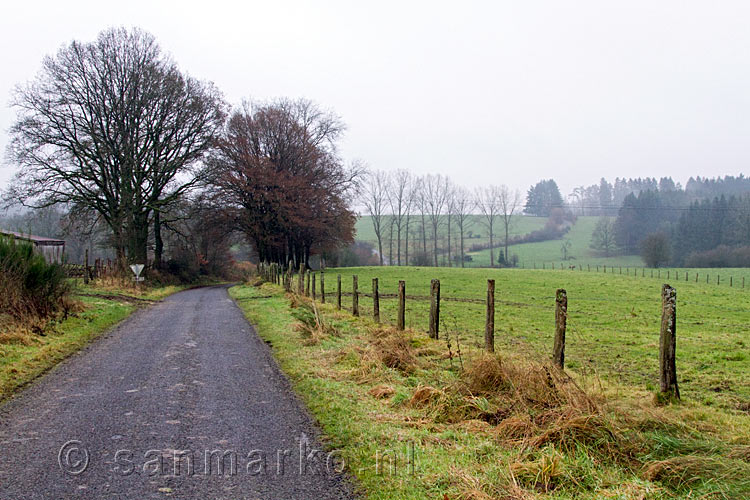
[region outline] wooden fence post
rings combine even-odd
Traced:
[[[720,285],[720,275],[717,274],[717,285]]]
[[[311,271],[308,269],[305,274],[306,274],[305,297],[306,296],[310,296],[311,276]]]
[[[380,323],[379,298],[378,282],[378,278],[372,278],[373,312],[373,317],[376,322]]]
[[[556,294],[555,323],[555,331],[553,351],[553,363],[561,369],[564,369],[564,360],[565,340],[567,317],[567,294],[565,289],[557,289]]]
[[[732,287],[733,287],[733,278],[734,277],[730,276],[730,281],[729,286]]]
[[[494,335],[495,313],[495,280],[489,278],[487,282],[486,317],[485,336],[485,349],[489,352],[494,352]]]
[[[429,336],[434,339],[439,339],[439,319],[440,297],[440,281],[434,278],[431,282],[431,302],[429,324]]]
[[[662,313],[659,356],[660,356],[660,388],[662,394],[667,394],[678,399],[680,398],[677,381],[676,370],[676,290],[667,284],[664,284],[662,288]]]
[[[312,284],[311,289],[312,287],[312,299],[315,300],[316,300],[316,280],[317,274],[315,273],[313,273],[311,278]]]
[[[687,282],[689,279],[688,275],[688,271],[686,271],[685,274],[685,281]]]
[[[358,275],[353,275],[353,280],[352,303],[352,314],[355,316],[359,316],[358,297]]]
[[[404,330],[405,326],[405,301],[406,297],[405,286],[405,281],[401,280],[400,279],[398,287],[398,305],[397,326],[399,330]]]
[[[299,273],[298,278],[298,294],[303,296],[304,292],[304,263],[300,263]]]
[[[324,275],[324,271],[321,270],[320,275],[320,285],[321,303],[325,303],[326,299],[325,294],[325,286]]]
[[[339,310],[341,309],[342,301],[342,293],[341,280],[341,276],[339,273],[337,276],[337,309]]]

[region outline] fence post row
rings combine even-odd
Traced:
[[[660,338],[659,352],[660,362],[660,389],[662,394],[668,394],[678,399],[680,398],[679,390],[677,381],[675,357],[676,357],[676,290],[668,284],[664,284],[662,288],[662,314]]]
[[[489,278],[487,282],[486,317],[485,336],[485,349],[489,352],[494,352],[494,335],[495,313],[495,280]]]
[[[439,339],[439,319],[440,297],[440,281],[434,278],[431,282],[431,302],[429,324],[429,336],[434,339]]]
[[[358,297],[358,276],[353,275],[353,280],[352,303],[352,314],[355,316],[359,316]]]
[[[555,333],[553,351],[553,361],[560,369],[564,369],[564,358],[565,342],[567,311],[567,293],[565,289],[557,289],[556,294],[555,323]]]
[[[405,300],[406,296],[405,287],[405,281],[400,280],[398,286],[398,307],[397,322],[397,326],[399,330],[405,330]]]

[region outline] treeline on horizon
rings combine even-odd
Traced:
[[[519,259],[507,250],[510,245],[562,238],[578,216],[601,216],[591,240],[591,248],[604,256],[640,254],[648,266],[681,265],[696,267],[727,267],[750,266],[750,214],[750,180],[742,175],[713,178],[692,176],[684,187],[670,177],[654,178],[616,178],[612,183],[603,177],[598,184],[577,187],[564,199],[554,179],[541,180],[527,190],[525,200],[506,186],[487,186],[471,191],[453,183],[450,178],[438,175],[413,176],[403,171],[391,172],[373,172],[368,176],[361,201],[373,225],[377,248],[366,248],[366,242],[358,242],[357,257],[348,259],[347,263],[412,265],[462,265],[471,258],[464,247],[464,237],[476,237],[477,226],[489,235],[488,242],[470,244],[468,253],[490,248],[490,266],[515,266]],[[543,228],[524,234],[511,234],[518,215],[548,217]],[[496,260],[492,252],[494,247],[502,247]]]

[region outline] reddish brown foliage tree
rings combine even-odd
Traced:
[[[243,232],[253,244],[261,260],[284,263],[292,259],[298,266],[300,262],[308,263],[311,254],[329,250],[353,242],[355,215],[348,207],[351,194],[360,173],[358,168],[345,169],[336,151],[336,143],[344,129],[342,122],[333,114],[322,111],[309,101],[280,100],[269,104],[245,105],[230,117],[212,165],[215,172],[214,182],[225,210],[231,215],[237,228]]]

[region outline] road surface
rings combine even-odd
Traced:
[[[136,313],[112,331],[72,357],[0,408],[0,496],[3,500],[48,498],[219,499],[332,499],[353,498],[338,452],[321,451],[314,423],[293,394],[266,347],[229,297],[225,287],[208,287],[181,292]]]

